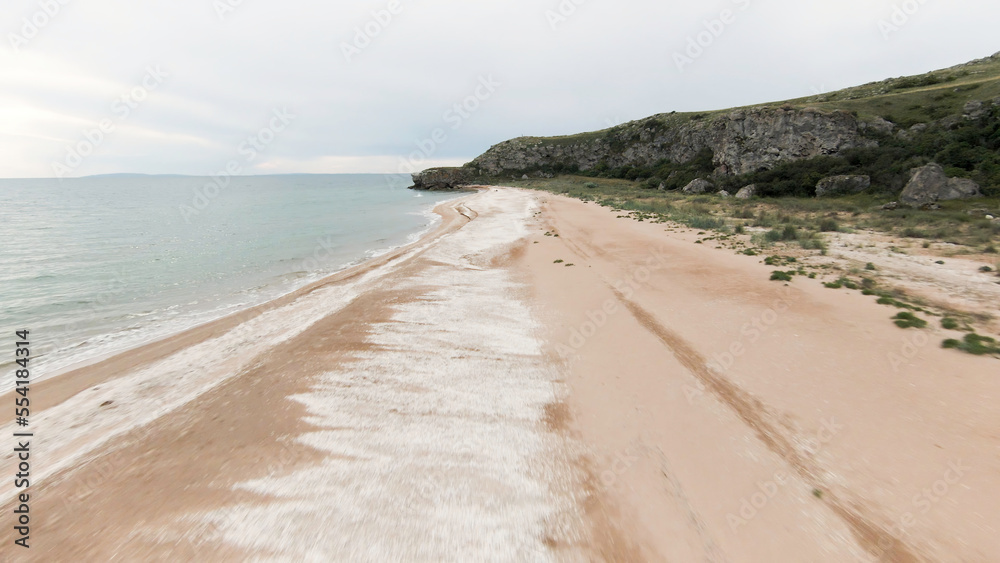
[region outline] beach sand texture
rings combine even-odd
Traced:
[[[33,412],[33,547],[28,555],[2,550],[4,560],[528,561],[1000,561],[1000,408],[1000,363],[941,349],[933,328],[920,345],[889,321],[890,311],[856,292],[832,292],[816,281],[771,282],[761,260],[696,244],[694,232],[665,232],[663,225],[626,220],[592,203],[518,189],[488,188],[438,206],[443,224],[420,241],[272,302],[32,386]],[[4,482],[3,511],[11,512],[12,482]],[[0,539],[11,546],[12,530],[4,529]]]

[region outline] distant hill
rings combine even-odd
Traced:
[[[742,185],[757,183],[760,195],[807,195],[822,177],[839,174],[864,174],[872,177],[872,191],[900,191],[911,168],[934,161],[942,165],[950,176],[969,178],[980,184],[987,195],[1000,194],[1000,53],[990,57],[917,76],[894,78],[829,93],[775,103],[706,112],[660,114],[599,131],[559,137],[521,137],[495,145],[461,169],[436,172],[481,179],[544,176],[566,173],[644,181],[650,188],[678,189],[697,177],[711,176],[718,189],[737,189]]]

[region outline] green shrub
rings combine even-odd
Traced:
[[[830,218],[826,218],[821,221],[818,229],[822,232],[836,232],[840,230],[839,224],[835,220]]]
[[[877,303],[881,305],[888,305],[903,309],[907,309],[913,311],[920,311],[927,312],[920,308],[905,302],[896,299],[884,292],[875,292],[873,293],[881,296]]]
[[[772,227],[775,223],[773,218],[768,214],[762,210],[758,214],[754,221],[753,226],[756,227],[768,228]]]
[[[782,281],[789,282],[793,280],[792,276],[794,273],[791,274],[787,272],[781,271],[773,271],[770,280],[773,281]]]
[[[974,355],[1000,354],[1000,346],[995,339],[979,335],[974,333],[969,333],[961,341],[952,339],[945,340],[942,345],[945,349],[958,349]]]
[[[821,250],[824,254],[827,250],[826,246],[822,240],[818,238],[807,238],[809,239],[800,240],[799,242],[801,247],[806,250]]]
[[[786,241],[794,241],[799,239],[799,233],[796,227],[792,225],[785,225],[781,230],[775,229],[768,231],[765,235],[766,239],[771,242]]]
[[[957,330],[960,328],[960,324],[955,318],[946,317],[941,320],[941,325],[943,329],[950,330]]]
[[[751,237],[751,243],[758,246],[762,248],[769,248],[773,246],[773,242],[767,239],[766,235],[763,233],[754,233]]]
[[[852,290],[856,290],[860,288],[855,282],[850,279],[843,276],[833,282],[825,283],[824,286],[831,289],[840,289],[845,287]]]
[[[908,312],[902,312],[894,316],[895,324],[901,328],[925,328],[928,323],[924,320],[917,317],[913,314]]]
[[[674,219],[694,229],[719,229],[726,225],[724,220],[708,216],[697,215],[686,218]]]

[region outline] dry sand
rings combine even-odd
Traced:
[[[32,550],[14,552],[10,527],[0,528],[3,560],[551,561],[1000,561],[1000,361],[940,349],[941,330],[903,331],[888,321],[894,312],[855,292],[834,292],[801,277],[789,285],[767,281],[770,270],[759,259],[694,244],[695,234],[622,218],[595,205],[543,193],[493,188],[441,206],[442,226],[413,245],[260,307],[33,386],[33,399],[45,409],[33,415]],[[0,487],[8,501],[12,482]]]

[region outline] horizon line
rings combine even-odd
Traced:
[[[213,174],[204,174],[158,173],[139,173],[124,172],[120,173],[111,173],[97,174],[59,178],[60,177],[0,177],[0,180],[68,180],[94,178],[116,176],[136,176],[159,177],[167,176],[176,177],[205,178],[212,178]],[[306,175],[313,176],[336,175],[410,175],[418,172],[340,172],[320,173],[298,172],[288,172],[284,173],[254,174],[236,174],[231,177],[254,177]]]

